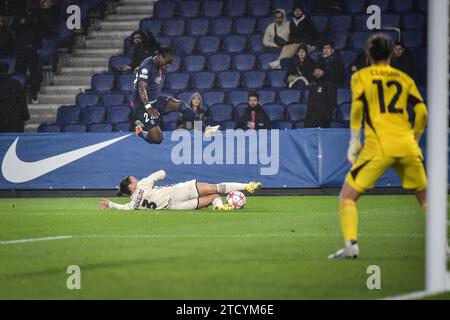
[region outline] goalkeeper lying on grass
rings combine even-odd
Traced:
[[[131,196],[131,201],[126,204],[117,204],[112,202],[107,199],[103,199],[98,205],[101,208],[110,208],[122,210],[190,210],[203,208],[212,204],[214,210],[234,210],[234,206],[227,204],[223,205],[221,195],[234,191],[245,191],[252,193],[261,187],[261,183],[257,182],[243,183],[227,183],[211,184],[198,182],[194,180],[184,182],[173,185],[159,187],[155,185],[158,180],[163,180],[166,176],[165,171],[161,170],[141,180],[139,180],[133,176],[127,176],[121,182],[117,195],[127,194]]]

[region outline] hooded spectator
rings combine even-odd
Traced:
[[[202,129],[204,129],[205,128],[208,121],[208,114],[207,110],[203,105],[203,100],[201,94],[198,92],[194,92],[196,93],[193,93],[190,99],[188,104],[190,107],[195,113],[195,118],[194,121],[187,121],[184,121],[181,126],[178,127],[190,130],[194,129],[194,122],[195,121],[200,121],[202,122]]]
[[[306,44],[301,44],[298,50],[296,55],[292,58],[288,66],[287,73],[286,81],[290,89],[291,88],[295,88],[304,91],[308,88],[310,84],[313,80],[313,74],[315,67],[315,63],[309,56]]]
[[[322,54],[319,58],[318,63],[324,66],[324,81],[328,81],[332,83],[337,86],[344,84],[344,64],[339,52],[334,48],[334,43],[331,41],[326,41],[323,45],[322,50]]]
[[[422,83],[422,80],[418,73],[416,68],[413,63],[408,49],[400,42],[396,42],[393,50],[393,54],[391,60],[391,66],[402,71],[407,74],[414,79],[416,83]]]
[[[289,22],[286,17],[286,13],[284,9],[276,9],[274,13],[274,22],[270,23],[267,27],[265,31],[263,40],[263,44],[266,49],[281,49],[283,46],[288,44],[289,36]]]
[[[243,114],[236,126],[236,130],[237,129],[249,130],[270,129],[270,120],[259,103],[259,97],[258,93],[254,92],[249,94],[248,99],[248,107]]]

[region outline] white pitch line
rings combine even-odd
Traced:
[[[419,291],[415,291],[417,292],[412,292],[401,295],[383,298],[380,300],[405,300],[422,299],[431,296],[437,295],[444,292],[437,292]]]
[[[0,241],[0,244],[6,245],[7,244],[14,244],[31,242],[42,241],[46,241],[57,240],[74,238],[71,236],[53,236],[55,237],[51,237],[33,238],[26,239],[8,240]]]

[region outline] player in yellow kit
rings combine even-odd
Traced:
[[[374,34],[366,41],[365,48],[367,55],[371,61],[371,66],[362,69],[354,74],[351,81],[352,97],[351,119],[350,123],[351,131],[351,138],[347,155],[348,159],[353,166],[347,176],[340,195],[340,222],[345,242],[344,247],[328,257],[330,259],[356,258],[359,254],[359,248],[357,242],[357,213],[356,202],[362,193],[369,189],[373,188],[376,182],[388,168],[392,167],[400,177],[404,188],[414,190],[422,208],[426,209],[426,194],[427,180],[422,153],[418,144],[425,127],[427,116],[427,110],[422,98],[413,80],[406,74],[394,68],[389,65],[394,44],[389,36],[382,34]],[[408,104],[413,107],[415,114],[415,123],[413,128],[410,123],[407,109]],[[364,146],[361,150],[360,134],[363,120],[364,124],[365,141]]]

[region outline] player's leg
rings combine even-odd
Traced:
[[[136,120],[135,123],[135,134],[142,138],[147,142],[151,144],[160,144],[163,140],[164,137],[159,125],[161,123],[159,118],[155,119],[151,119],[147,112],[144,111],[143,108],[134,107]]]
[[[197,182],[197,187],[200,196],[202,196],[216,193],[224,195],[229,193],[233,191],[246,191],[252,194],[256,190],[261,188],[261,182],[239,183],[231,182],[227,182],[216,184],[212,184]]]
[[[163,114],[173,112],[179,112],[183,115],[183,119],[187,121],[194,121],[196,116],[196,115],[192,108],[189,107],[185,102],[175,99],[171,97],[164,97],[164,104],[161,108],[160,112]]]

